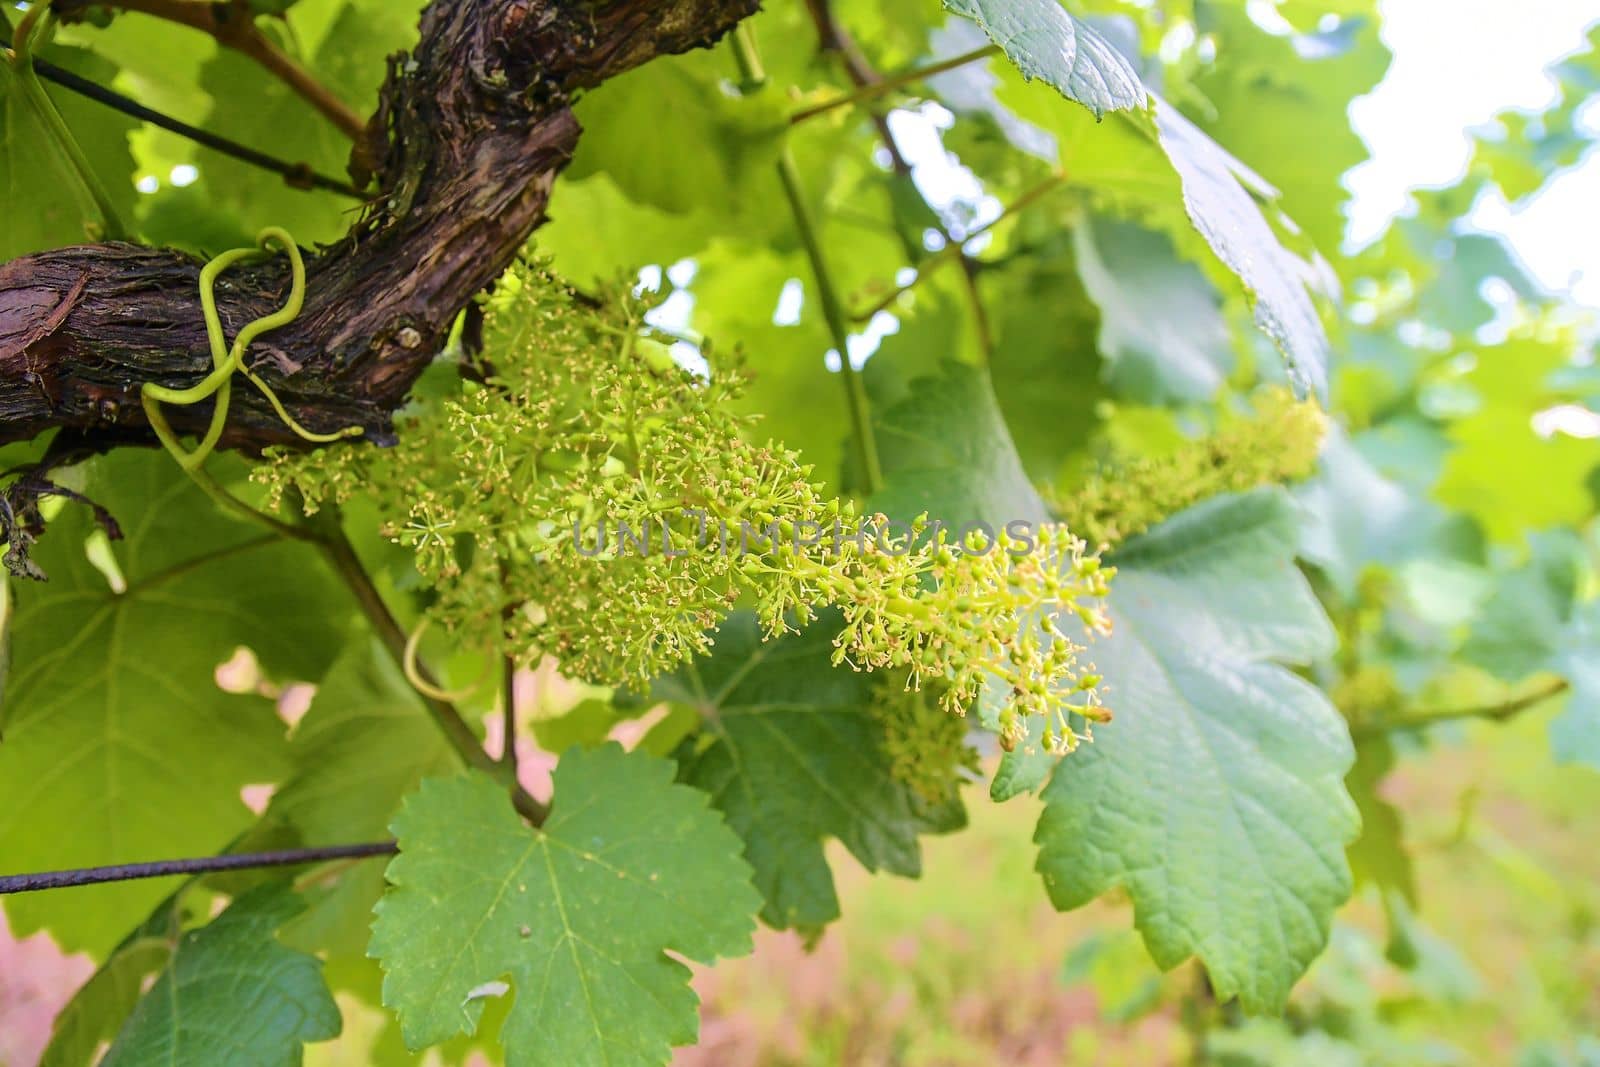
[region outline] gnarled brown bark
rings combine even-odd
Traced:
[[[507,266],[543,217],[552,184],[574,149],[580,129],[569,107],[574,94],[658,56],[709,45],[759,5],[756,0],[436,0],[422,14],[420,41],[410,61],[392,63],[375,124],[378,194],[344,240],[307,261],[307,297],[298,319],[258,340],[249,359],[298,420],[315,431],[360,424],[375,441],[392,435],[391,414],[441,345],[456,314]],[[183,388],[201,379],[212,367],[196,286],[201,262],[175,251],[111,242],[48,251],[0,265],[0,441],[25,439],[54,426],[117,439],[149,435],[138,392],[146,380]],[[278,258],[228,270],[217,284],[218,310],[227,334],[283,303],[288,281],[286,260]],[[274,443],[303,443],[279,421],[257,389],[240,384],[221,446],[253,450]],[[199,432],[209,418],[210,404],[163,409],[179,432]],[[88,0],[55,0],[58,12],[68,16]]]

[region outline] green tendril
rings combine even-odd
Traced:
[[[211,259],[200,272],[199,287],[203,313],[214,369],[196,385],[180,389],[147,382],[142,387],[141,398],[146,417],[160,441],[186,472],[196,473],[220,440],[229,410],[233,374],[240,372],[266,396],[277,415],[291,431],[310,442],[325,443],[363,433],[362,427],[348,427],[332,433],[316,433],[305,428],[289,414],[270,386],[243,363],[252,341],[265,332],[291,323],[302,310],[305,286],[304,263],[296,243],[285,230],[271,226],[259,233],[256,247],[228,250]],[[286,251],[291,264],[291,287],[284,306],[241,327],[230,348],[227,344],[215,301],[215,283],[220,273],[237,262],[262,256],[272,244]],[[190,406],[215,396],[214,410],[206,432],[192,451],[184,449],[160,408],[161,403]]]

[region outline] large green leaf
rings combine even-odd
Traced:
[[[1296,533],[1293,509],[1281,492],[1263,490],[1204,502],[1125,545],[1113,560],[1119,568],[1110,599],[1115,632],[1093,649],[1117,719],[1095,731],[1096,741],[1061,761],[1044,795],[1047,804],[1038,827],[1039,869],[1056,907],[1074,908],[1115,887],[1126,888],[1152,958],[1166,969],[1195,954],[1205,963],[1220,999],[1238,998],[1248,1011],[1279,1010],[1295,981],[1326,944],[1333,910],[1349,896],[1351,879],[1343,848],[1359,824],[1342,781],[1355,756],[1343,720],[1318,690],[1278,664],[1313,661],[1331,650],[1332,629],[1293,562]]]
[[[51,1041],[40,1061],[40,1067],[91,1067],[100,1048],[115,1038],[120,1025],[138,1004],[146,980],[165,966],[171,956],[172,946],[166,939],[158,937],[140,937],[121,946],[80,989],[55,1018]]]
[[[385,967],[384,1001],[399,1013],[407,1045],[416,1050],[476,1029],[484,1004],[500,979],[511,977],[516,999],[500,1036],[510,1065],[665,1064],[671,1046],[692,1042],[696,1035],[695,996],[687,986],[688,970],[667,951],[703,962],[749,951],[758,901],[737,838],[710,809],[705,795],[674,783],[669,761],[609,746],[569,750],[555,772],[555,803],[543,830],[530,829],[519,820],[502,788],[483,774],[428,780],[405,804],[393,827],[402,849],[387,871],[392,886],[379,903],[370,951]]]
[[[875,418],[875,431],[887,487],[870,501],[872,507],[900,520],[910,520],[923,512],[955,529],[969,522],[986,522],[996,531],[1012,520],[1038,522],[1046,518],[1044,505],[1028,478],[1008,432],[986,372],[963,364],[945,363],[937,376],[912,380],[905,398]]]
[[[1343,432],[1335,428],[1324,444],[1317,475],[1297,491],[1302,517],[1301,558],[1317,565],[1343,597],[1353,598],[1365,569],[1373,566],[1397,568],[1413,560],[1472,556],[1478,540],[1470,524],[1409,491],[1397,481],[1386,477],[1357,448]]]
[[[1550,724],[1550,737],[1556,758],[1563,762],[1580,762],[1600,769],[1600,602],[1579,597],[1585,568],[1582,545],[1567,535],[1547,535],[1533,539],[1531,557],[1525,566],[1504,576],[1483,611],[1461,655],[1508,682],[1519,682],[1544,671],[1566,678],[1571,690],[1564,713]]]
[[[0,203],[5,204],[6,222],[0,229],[0,262],[43,249],[84,243],[90,238],[84,224],[98,220],[84,217],[85,203],[74,191],[77,181],[51,140],[49,130],[25,100],[16,75],[7,62],[0,62]],[[127,137],[138,124],[99,104],[48,84],[44,89],[84,153],[90,167],[125,224],[131,224],[134,199],[133,164]],[[95,82],[107,83],[117,74],[115,65],[78,47],[54,46],[42,50],[41,57]]]
[[[1093,27],[1067,13],[1057,0],[944,0],[946,9],[976,22],[1028,79],[1041,78],[1067,98],[1086,106],[1097,118],[1105,112],[1143,108],[1149,99],[1133,65]]]
[[[102,1067],[144,1067],[158,1063],[178,1067],[287,1067],[300,1062],[303,1044],[337,1037],[342,1027],[339,1010],[323,981],[320,963],[313,957],[287,949],[276,940],[274,931],[304,906],[285,885],[266,885],[239,899],[204,928],[181,937],[166,970],[135,1007],[102,1062]]]
[[[1077,262],[1083,285],[1100,310],[1099,352],[1109,361],[1108,378],[1120,396],[1139,403],[1202,402],[1213,398],[1233,365],[1231,338],[1217,292],[1198,268],[1179,259],[1171,241],[1161,233],[1101,216],[1091,216],[1075,229]]]
[[[644,65],[585,95],[575,111],[585,131],[568,172],[576,180],[603,172],[629,200],[672,214],[691,214],[702,208],[715,208],[715,216],[701,218],[707,224],[727,226],[735,217],[766,228],[777,213],[756,214],[767,196],[777,194],[774,165],[785,124],[780,100],[770,93],[740,99],[724,90],[722,82],[733,74],[732,61],[719,49],[663,58]]]
[[[1306,285],[1312,280],[1311,266],[1284,248],[1255,198],[1276,199],[1277,191],[1220,147],[1173,107],[1162,101],[1157,103],[1155,118],[1161,145],[1182,179],[1184,205],[1193,224],[1219,258],[1237,275],[1254,302],[1255,322],[1282,351],[1297,387],[1326,397],[1330,343]]]
[[[236,50],[223,49],[204,65],[201,86],[215,102],[205,124],[238,140],[335,177],[345,175],[351,148],[349,139],[280,79],[274,78]],[[377,91],[387,72],[387,56],[412,47],[417,31],[418,0],[399,0],[381,5],[346,3],[338,8],[311,54],[296,57],[330,93],[364,116],[377,108]],[[230,209],[251,228],[277,224],[286,228],[303,244],[333,241],[349,228],[352,202],[333,193],[292,188],[281,177],[202,148],[195,154],[202,188],[211,205]],[[287,48],[310,36],[308,21],[314,14],[305,5],[290,9],[286,23],[292,31]]]
[[[425,775],[448,773],[461,765],[416,694],[375,639],[365,636],[350,645],[320,684],[307,715],[296,725],[290,744],[291,775],[274,795],[266,815],[267,823],[289,826],[302,846],[345,844],[380,839],[405,795],[411,792]],[[381,863],[361,863],[352,866],[330,885],[306,891],[311,907],[285,930],[288,944],[342,955],[359,955],[365,947],[370,910],[384,889]]]
[[[839,916],[839,905],[823,848],[826,838],[837,837],[866,868],[915,878],[922,872],[918,833],[954,831],[965,823],[958,801],[931,808],[891,774],[881,725],[869,708],[872,679],[831,665],[831,632],[823,619],[799,634],[764,644],[753,616],[738,613],[721,626],[713,653],[659,684],[656,695],[700,709],[707,724],[703,737],[686,742],[679,754],[682,780],[708,792],[745,843],[745,853],[765,902],[761,917],[773,926],[814,931]]]
[[[1311,264],[1285,247],[1267,214],[1277,215],[1278,190],[1231,155],[1165,100],[1155,98],[1153,121],[1142,113],[1122,116],[1125,121],[1099,125],[1083,113],[1001,77],[994,98],[1021,118],[1055,135],[1067,186],[1083,191],[1098,211],[1136,219],[1169,232],[1185,256],[1210,258],[1191,235],[1195,231],[1224,268],[1238,278],[1254,306],[1255,322],[1281,350],[1298,387],[1326,395],[1329,342],[1308,286],[1317,276]],[[968,101],[967,112],[979,110],[976,101]]]
[[[266,699],[225,693],[214,682],[214,669],[242,645],[251,648],[269,670],[292,677],[319,678],[341,641],[352,610],[314,550],[221,513],[164,452],[125,450],[94,460],[84,491],[119,519],[127,538],[113,548],[126,587],[113,587],[85,554],[85,540],[93,525],[86,508],[70,503],[37,545],[34,556],[51,580],[18,587],[6,732],[0,744],[0,856],[17,872],[213,854],[248,825],[252,817],[240,798],[241,786],[275,781],[285,768],[284,726]],[[5,908],[21,932],[47,926],[69,948],[105,951],[171,889],[170,882],[156,880],[8,898]]]
[[[1283,191],[1282,206],[1325,255],[1336,256],[1344,240],[1346,191],[1341,176],[1368,158],[1367,148],[1347,117],[1348,102],[1371,91],[1383,77],[1391,56],[1380,39],[1380,20],[1373,15],[1349,14],[1331,31],[1292,35],[1269,32],[1260,27],[1241,4],[1209,4],[1197,14],[1201,32],[1212,37],[1219,59],[1196,70],[1195,87],[1210,105],[1200,122],[1209,135]]]

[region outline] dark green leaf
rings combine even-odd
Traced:
[[[814,931],[839,916],[839,905],[824,852],[825,839],[836,836],[866,868],[915,878],[922,872],[918,834],[954,830],[964,824],[964,813],[956,800],[933,810],[893,777],[882,745],[883,729],[868,707],[872,679],[831,665],[830,631],[823,621],[778,641],[763,643],[753,617],[739,613],[722,625],[713,654],[658,685],[658,695],[699,709],[708,724],[701,738],[688,741],[679,751],[682,780],[708,792],[745,843],[745,853],[765,902],[761,917],[771,925]]]
[[[1119,569],[1110,596],[1115,632],[1092,648],[1117,718],[1095,732],[1096,741],[1061,761],[1045,795],[1047,805],[1038,827],[1039,867],[1055,905],[1072,909],[1119,885],[1131,894],[1138,926],[1155,961],[1166,969],[1195,954],[1206,964],[1219,999],[1237,997],[1250,1012],[1281,1010],[1293,983],[1325,946],[1333,911],[1350,895],[1351,879],[1343,848],[1359,827],[1356,812],[1342,784],[1354,756],[1343,720],[1320,692],[1278,664],[1318,659],[1330,650],[1332,630],[1293,562],[1296,533],[1293,510],[1281,493],[1265,490],[1199,504],[1124,546],[1113,558]]]
[[[103,1061],[101,1067],[142,1067],[158,1063],[178,1067],[289,1067],[300,1062],[303,1043],[329,1040],[341,1033],[341,1015],[321,976],[321,965],[315,958],[287,949],[276,941],[275,931],[304,906],[284,885],[269,885],[240,898],[206,927],[182,935],[165,972],[134,1009]]]
[[[225,693],[214,682],[214,670],[241,645],[252,649],[269,671],[296,678],[319,678],[342,639],[353,609],[312,548],[267,534],[258,526],[223,514],[163,451],[123,450],[93,461],[84,490],[110,510],[127,534],[113,549],[127,588],[113,588],[84,552],[93,521],[84,507],[69,503],[34,550],[50,581],[17,588],[12,674],[4,744],[0,744],[0,852],[12,870],[53,869],[216,853],[252,819],[239,797],[243,785],[274,781],[285,769],[284,725],[266,699]],[[15,928],[28,932],[47,925],[66,947],[105,951],[171,889],[170,883],[157,880],[8,898],[5,905]]]

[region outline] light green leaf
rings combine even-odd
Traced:
[[[1277,198],[1277,191],[1221,148],[1171,105],[1159,100],[1154,113],[1160,142],[1182,180],[1183,198],[1190,220],[1219,258],[1237,275],[1254,302],[1255,322],[1282,351],[1297,387],[1325,398],[1328,378],[1329,343],[1318,312],[1306,287],[1312,276],[1310,265],[1284,248],[1254,197]]]
[[[323,980],[317,959],[285,948],[274,937],[275,930],[304,906],[285,885],[266,885],[237,900],[207,926],[181,937],[168,967],[127,1019],[101,1067],[143,1067],[157,1063],[180,1067],[289,1067],[300,1062],[303,1043],[330,1040],[341,1032],[341,1015]]]
[[[1386,892],[1397,892],[1403,900],[1415,904],[1418,900],[1413,862],[1405,844],[1401,811],[1381,794],[1380,787],[1394,767],[1395,758],[1392,743],[1387,737],[1380,737],[1358,743],[1356,762],[1345,782],[1360,812],[1362,823],[1361,836],[1349,846],[1348,856],[1357,885],[1371,884]]]
[[[1195,72],[1194,90],[1210,104],[1200,122],[1207,134],[1283,191],[1282,206],[1324,254],[1334,257],[1342,246],[1346,224],[1344,205],[1349,195],[1341,180],[1344,174],[1367,159],[1368,151],[1347,117],[1348,102],[1371,91],[1383,77],[1391,58],[1380,37],[1380,20],[1373,14],[1347,13],[1332,34],[1280,34],[1262,29],[1241,4],[1215,4],[1206,6],[1201,31],[1214,41],[1219,61],[1200,65]]]
[[[1005,425],[987,375],[982,369],[947,361],[936,376],[911,381],[906,398],[873,419],[886,488],[872,499],[870,507],[905,522],[924,512],[956,529],[967,523],[986,522],[995,530],[1014,520],[1043,521],[1046,509],[1026,474]]]
[[[84,204],[74,192],[77,183],[50,138],[50,132],[26,101],[10,64],[0,61],[0,203],[5,204],[6,220],[0,231],[0,262],[45,249],[84,243],[90,238],[84,224],[99,220],[84,217]],[[133,162],[127,136],[139,124],[102,105],[47,83],[44,89],[77,142],[122,220],[130,223],[134,201]],[[116,76],[116,67],[104,59],[77,47],[53,46],[41,50],[40,57],[90,80],[106,85]]]
[[[402,800],[427,775],[450,773],[461,765],[412,688],[374,638],[363,636],[346,649],[319,685],[309,710],[293,731],[290,748],[291,774],[273,797],[264,822],[289,826],[304,847],[342,844],[381,839]],[[343,955],[360,955],[366,945],[371,909],[384,890],[382,864],[367,862],[353,865],[329,886],[306,891],[310,907],[285,928],[285,942],[297,947]]]
[[[1099,349],[1109,363],[1108,378],[1120,396],[1138,403],[1201,402],[1211,400],[1233,366],[1231,338],[1217,292],[1199,269],[1179,259],[1172,242],[1161,233],[1096,214],[1074,229],[1078,269],[1086,290],[1100,310]]]
[[[693,283],[695,328],[713,342],[715,352],[727,352],[737,346],[746,352],[750,386],[740,401],[741,410],[761,414],[750,435],[761,442],[769,438],[801,453],[803,461],[813,465],[815,480],[837,485],[843,468],[848,431],[844,385],[839,375],[828,370],[824,355],[832,346],[808,263],[798,252],[780,255],[764,247],[718,240],[697,259],[698,267]],[[782,294],[792,281],[798,283],[801,303],[797,322],[780,324],[773,321]]]
[[[1292,985],[1326,944],[1333,911],[1349,896],[1352,882],[1343,847],[1355,835],[1359,819],[1341,782],[1355,755],[1343,720],[1320,692],[1278,664],[1313,661],[1331,650],[1332,629],[1293,561],[1296,529],[1290,502],[1274,489],[1207,500],[1125,545],[1113,558],[1119,570],[1109,600],[1116,632],[1093,647],[1116,719],[1095,731],[1096,741],[1061,761],[1044,795],[1047,805],[1034,837],[1041,847],[1038,868],[1057,908],[1074,908],[1117,886],[1128,890],[1151,957],[1166,969],[1195,954],[1206,964],[1219,999],[1238,998],[1250,1012],[1281,1010]]]
[[[1397,568],[1409,561],[1424,559],[1445,562],[1455,557],[1475,562],[1476,539],[1469,525],[1381,473],[1338,428],[1334,428],[1324,444],[1317,474],[1296,492],[1302,514],[1301,558],[1318,566],[1341,595],[1354,599],[1360,579],[1368,566]]]
[[[392,886],[378,905],[370,953],[384,965],[384,1002],[399,1013],[407,1045],[416,1050],[476,1029],[491,984],[510,976],[516,999],[500,1036],[510,1065],[666,1064],[670,1046],[691,1043],[696,1035],[695,996],[687,986],[688,969],[666,955],[668,950],[701,962],[749,952],[758,902],[737,838],[710,809],[705,795],[672,783],[672,763],[609,745],[568,751],[554,774],[554,809],[541,831],[521,823],[501,786],[481,774],[429,780],[406,802],[393,827],[402,849],[387,871]]]
[[[585,131],[568,172],[573,180],[604,172],[629,200],[672,214],[691,214],[702,208],[716,208],[715,216],[702,219],[711,224],[742,218],[766,227],[782,215],[759,212],[763,197],[776,194],[775,162],[787,119],[781,99],[771,92],[742,99],[724,90],[723,83],[734,71],[726,52],[704,50],[656,59],[586,94],[574,110]]]
[[[204,66],[200,85],[216,102],[205,123],[244,143],[261,146],[281,158],[311,166],[316,171],[336,177],[345,176],[350,155],[350,140],[280,79],[275,78],[237,51],[223,48]],[[381,5],[347,3],[338,8],[314,52],[297,58],[321,84],[361,115],[376,109],[377,91],[387,72],[386,56],[411,48],[416,39],[418,2],[402,0]],[[335,240],[349,228],[352,202],[334,193],[294,189],[280,177],[205,148],[194,157],[201,176],[196,188],[208,194],[209,206],[230,209],[252,229],[272,224],[285,227],[304,245]],[[310,35],[302,28],[325,4],[297,6],[287,11],[288,46]]]
[[[1600,601],[1579,599],[1584,567],[1582,548],[1575,538],[1562,534],[1532,538],[1532,555],[1526,566],[1505,576],[1483,609],[1478,622],[1462,651],[1462,657],[1513,684],[1545,671],[1564,677],[1572,687],[1565,711],[1550,724],[1550,737],[1557,761],[1578,762],[1600,769]]]
[[[1057,0],[943,0],[946,8],[958,15],[974,20],[1028,79],[1041,78],[1067,98],[1085,106],[1098,117],[1109,111],[1138,109],[1147,106],[1148,96],[1133,65],[1094,28],[1069,14]]]
[[[121,450],[93,461],[84,491],[120,521],[127,539],[113,545],[127,589],[115,590],[89,560],[83,547],[93,524],[86,508],[68,503],[33,553],[51,580],[18,587],[7,729],[0,745],[0,853],[11,870],[26,871],[213,854],[249,825],[252,816],[239,797],[244,784],[276,781],[285,768],[284,726],[265,698],[223,692],[214,682],[214,670],[241,645],[251,648],[269,671],[295,678],[320,677],[354,610],[313,549],[265,533],[257,526],[222,514],[162,451]],[[5,906],[15,929],[26,933],[47,926],[67,948],[105,952],[172,888],[169,881],[153,880],[8,898]]]
[[[958,800],[932,809],[891,775],[881,726],[869,709],[871,677],[831,666],[831,630],[822,619],[799,634],[763,643],[754,617],[741,612],[722,624],[713,653],[657,685],[657,695],[698,708],[708,724],[700,741],[691,740],[679,751],[680,779],[707,792],[741,838],[765,903],[761,917],[772,926],[813,932],[839,916],[839,905],[823,848],[827,837],[837,837],[866,868],[916,878],[922,872],[918,834],[959,829],[966,819]]]

